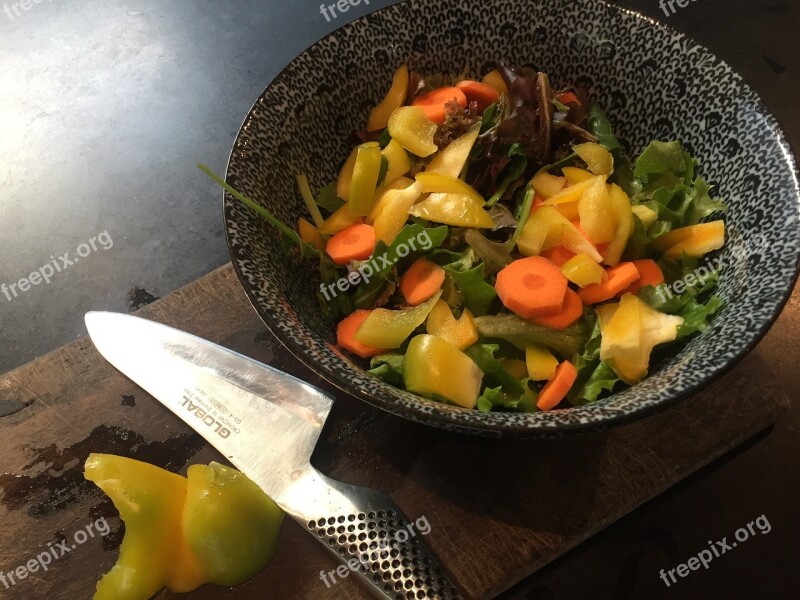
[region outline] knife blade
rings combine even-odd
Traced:
[[[119,313],[91,312],[84,317],[92,341],[102,356],[185,422],[266,492],[277,504],[305,528],[381,598],[427,597],[447,599],[460,597],[419,535],[399,534],[413,530],[408,519],[391,498],[381,492],[330,479],[311,466],[310,459],[334,400],[318,389],[294,377],[201,338],[145,319]]]

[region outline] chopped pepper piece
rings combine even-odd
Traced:
[[[407,94],[409,81],[409,74],[407,66],[403,64],[394,73],[391,86],[383,100],[371,110],[367,124],[367,131],[373,132],[386,127],[393,111],[402,106]]]

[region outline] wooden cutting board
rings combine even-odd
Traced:
[[[397,418],[339,393],[312,461],[317,468],[337,479],[390,492],[411,519],[424,516],[432,527],[427,538],[467,598],[491,598],[769,425],[790,403],[757,350],[706,391],[658,415],[607,432],[548,440],[491,440],[445,432]],[[122,533],[113,505],[82,477],[82,465],[89,452],[115,453],[151,462],[183,474],[189,464],[222,458],[170,412],[105,362],[85,338],[47,355],[0,378],[0,547],[0,573],[12,573],[14,584],[0,582],[0,596],[11,598],[89,598],[99,576],[113,565]],[[298,376],[325,389],[333,390],[289,354],[257,319],[229,264],[141,310],[139,314],[212,340]],[[369,598],[351,577],[327,588],[318,575],[337,566],[323,548],[288,518],[283,527],[279,552],[270,566],[254,579],[232,590],[207,585],[185,597],[193,600],[212,598]],[[41,553],[57,547],[70,549],[43,570],[14,572]],[[88,525],[103,516],[112,527],[107,536],[85,534]],[[158,598],[175,597],[163,591]]]

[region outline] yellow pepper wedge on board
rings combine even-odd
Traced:
[[[187,478],[139,461],[114,455],[91,454],[85,463],[84,478],[95,483],[110,497],[125,524],[125,533],[116,565],[98,582],[94,600],[148,600],[164,587],[179,593],[188,592],[206,583],[234,586],[250,579],[270,561],[275,551],[283,513],[257,486],[239,472],[215,463],[190,467]]]
[[[367,123],[367,130],[370,132],[385,128],[393,111],[402,105],[407,95],[409,80],[409,72],[407,67],[404,63],[394,73],[391,86],[383,100],[371,110]]]

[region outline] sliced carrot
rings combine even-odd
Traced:
[[[420,258],[409,267],[400,279],[400,289],[407,303],[412,306],[418,305],[434,296],[441,287],[445,278],[445,272],[443,268],[424,258]]]
[[[373,227],[363,223],[356,223],[342,230],[327,241],[326,252],[337,265],[344,265],[353,260],[363,260],[370,257],[376,245],[376,235]]]
[[[569,91],[563,93],[558,96],[558,101],[566,105],[573,103],[577,104],[579,107],[581,103],[578,98],[574,92]]]
[[[525,319],[554,315],[561,311],[567,287],[567,280],[558,267],[546,258],[539,256],[530,257],[513,261],[498,273],[495,288],[504,306]]]
[[[463,91],[455,87],[443,87],[431,91],[418,97],[413,101],[412,105],[421,107],[431,121],[439,124],[444,123],[446,117],[448,102],[456,101],[461,108],[467,107],[467,98]]]
[[[478,112],[481,113],[489,106],[499,101],[500,95],[497,90],[487,84],[472,80],[464,80],[455,85],[465,94],[468,102],[476,101]]]
[[[595,244],[596,248],[598,252],[599,253],[604,256],[608,247],[610,243],[611,242],[603,242],[601,243]]]
[[[577,370],[571,362],[565,360],[557,366],[554,378],[546,384],[538,395],[537,406],[540,410],[545,411],[553,409],[564,399],[577,378]]]
[[[531,319],[534,323],[560,330],[565,329],[577,321],[583,315],[583,305],[581,300],[577,293],[571,289],[567,287],[561,311],[555,315],[544,317],[539,317]]]
[[[358,341],[355,336],[356,332],[372,311],[361,309],[354,312],[339,322],[337,329],[337,342],[339,346],[363,358],[368,358],[387,351],[385,350],[371,346]]]
[[[568,261],[576,255],[563,246],[554,246],[541,252],[541,256],[546,258],[560,268]]]
[[[633,262],[623,262],[614,267],[606,269],[608,277],[606,281],[598,284],[591,284],[580,290],[578,293],[583,303],[587,305],[599,303],[611,299],[634,282],[639,279],[640,275],[638,270]]]
[[[652,259],[634,260],[633,262],[640,274],[640,278],[619,294],[620,297],[626,293],[636,294],[640,288],[648,285],[657,286],[665,282],[664,276],[658,264]]]

